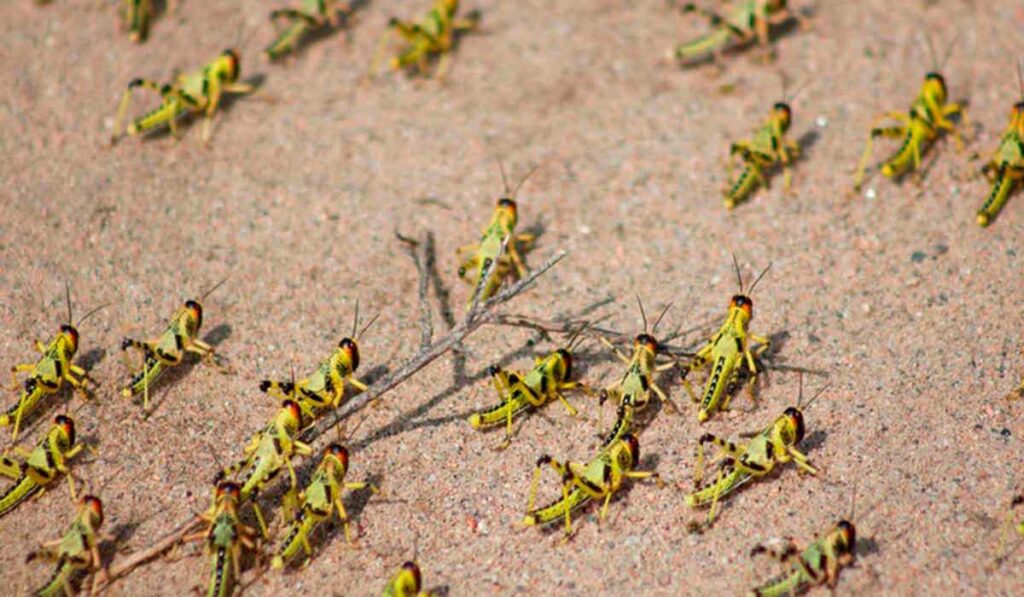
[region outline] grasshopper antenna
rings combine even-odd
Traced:
[[[742,276],[735,253],[732,253],[732,258],[734,263],[734,267],[739,287],[739,293],[742,294],[743,292],[743,281]]]
[[[938,72],[939,68],[937,57],[935,50],[933,41],[930,32],[924,35],[926,44],[932,64],[932,72]]]
[[[752,294],[754,289],[764,276],[768,272],[772,266],[772,261],[766,267],[759,275],[754,282],[750,287],[747,292],[748,295]]]
[[[514,199],[516,198],[520,189],[525,182],[539,169],[540,165],[536,165],[527,172],[519,181],[516,185],[512,192],[511,198]]]
[[[199,301],[205,300],[205,298],[211,294],[225,283],[230,277],[225,277],[207,290],[200,296]]]
[[[831,385],[831,381],[827,383],[814,394],[811,399],[804,403],[803,398],[802,387],[803,373],[801,372],[799,376],[799,390],[797,406],[799,410],[805,410],[819,398]]]
[[[85,316],[81,317],[75,325],[75,327],[79,327],[79,326],[93,315],[98,312],[110,305],[110,303],[105,303],[96,307],[87,313]]]
[[[361,339],[363,335],[378,319],[380,316],[380,312],[374,315],[358,333],[355,337],[356,340]]]
[[[634,294],[641,314],[644,332],[648,332],[648,324],[644,308],[641,300],[638,294]]]
[[[659,315],[654,324],[651,330],[652,335],[656,331],[663,318],[667,312],[673,305],[675,301],[671,301],[664,307],[662,311]]]
[[[354,339],[356,338],[359,319],[359,300],[357,299],[355,304],[355,308],[352,329],[352,338]]]
[[[67,321],[68,325],[73,325],[72,309],[71,300],[70,283],[65,280],[66,302],[68,318]]]
[[[503,163],[499,156],[497,159],[502,180],[504,192],[507,197],[510,193],[510,188],[508,184],[506,172],[504,168]]]
[[[947,46],[946,50],[943,56],[942,61],[939,66],[939,68],[945,68],[951,56],[960,35],[960,31],[957,31],[952,39]]]
[[[1019,88],[1020,92],[1021,100],[1024,101],[1024,59],[1017,61],[1017,69]]]

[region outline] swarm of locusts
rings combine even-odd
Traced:
[[[755,333],[753,292],[771,268],[770,262],[747,287],[738,258],[732,256],[738,289],[729,300],[719,327],[692,351],[670,345],[657,331],[673,302],[649,326],[643,302],[636,296],[642,327],[635,336],[597,327],[594,321],[569,321],[552,331],[565,335],[524,368],[495,363],[487,369],[495,399],[466,418],[473,430],[503,429],[498,451],[509,447],[520,427],[533,424],[547,404],[558,401],[571,418],[581,414],[568,395],[585,411],[597,409],[599,442],[576,460],[559,460],[542,451],[531,470],[520,527],[563,526],[565,542],[573,539],[573,520],[587,509],[597,509],[597,524],[607,524],[611,502],[629,486],[648,479],[663,489],[663,474],[642,461],[640,447],[652,401],[684,416],[669,396],[673,379],[692,400],[698,426],[716,418],[731,421],[745,414],[729,411],[733,397],[745,390],[754,407],[772,336]],[[239,592],[243,576],[252,568],[278,571],[305,566],[334,546],[317,529],[337,519],[348,545],[356,546],[361,530],[344,505],[354,492],[369,496],[384,492],[372,476],[351,482],[350,466],[361,472],[368,464],[339,438],[319,451],[308,441],[319,425],[337,425],[340,410],[372,387],[356,376],[361,364],[359,342],[378,317],[361,326],[357,300],[351,330],[300,378],[253,380],[252,387],[274,398],[265,423],[236,448],[236,459],[204,482],[213,499],[178,542],[203,541],[207,560],[201,572],[211,597]],[[28,560],[47,559],[55,564],[47,581],[40,577],[36,595],[59,595],[114,581],[103,545],[117,540],[102,533],[105,506],[95,491],[78,498],[75,469],[84,448],[99,453],[88,439],[80,441],[72,414],[58,413],[29,449],[15,443],[0,456],[0,474],[10,481],[0,492],[0,519],[58,489],[64,476],[76,511],[65,534],[28,553]],[[806,418],[808,408],[829,386],[804,403],[801,373],[795,403],[743,435],[705,433],[693,438],[692,488],[681,496],[655,494],[707,515],[688,524],[689,532],[708,533],[727,508],[774,507],[764,494],[744,496],[770,485],[782,489],[826,475],[811,460],[807,431],[824,423]],[[115,114],[112,141],[166,128],[176,138],[183,118],[202,116],[202,140],[211,139],[213,119],[228,94],[258,94],[255,84],[242,80],[240,50],[226,49],[203,65],[162,84],[142,77],[130,80]],[[898,140],[897,149],[877,167],[884,177],[896,179],[915,172],[920,183],[923,158],[945,134],[962,150],[969,125],[963,103],[951,101],[943,69],[953,45],[939,62],[929,39],[932,64],[908,110],[881,114],[870,127],[863,153],[854,173],[853,188],[863,188],[876,139]],[[154,404],[154,396],[188,379],[166,374],[198,359],[229,374],[212,342],[203,338],[204,302],[224,280],[194,298],[166,297],[176,305],[160,334],[142,340],[125,337],[119,347],[128,367],[118,393],[129,402],[140,396],[143,416],[174,405]],[[449,270],[471,286],[465,297],[467,323],[529,273],[523,254],[533,249],[538,235],[520,231],[520,215],[531,216],[530,201],[521,215],[517,193],[537,168],[531,169],[512,187],[499,160],[503,191],[477,240],[459,248]],[[0,415],[0,426],[12,427],[12,442],[59,407],[65,389],[91,399],[97,388],[80,361],[80,325],[108,305],[98,306],[74,322],[70,284],[65,286],[67,317],[48,344],[34,342],[38,356],[12,365],[11,405]],[[687,68],[755,44],[772,49],[785,23],[805,17],[785,0],[736,0],[719,13],[688,2],[681,9],[707,17],[707,31],[672,50],[673,58]],[[461,13],[458,0],[435,0],[420,21],[389,19],[370,69],[372,74],[394,34],[404,44],[389,61],[391,69],[444,78],[461,36],[479,28],[480,12]],[[787,190],[802,146],[788,136],[793,122],[792,99],[784,90],[750,138],[731,143],[724,205],[730,210],[749,200],[773,169],[781,168]],[[857,532],[851,512],[801,549],[790,539],[782,550],[759,544],[749,552],[779,560],[784,570],[750,590],[752,595],[787,595],[824,585],[834,589],[842,571],[857,558]],[[304,0],[269,13],[277,34],[264,48],[264,58],[279,63],[313,40],[348,24],[366,1]],[[1020,99],[1012,105],[1008,126],[981,170],[993,186],[975,216],[980,227],[990,226],[1024,178],[1024,62],[1017,66]],[[132,42],[146,41],[158,2],[126,0],[117,9]],[[581,368],[581,345],[592,340],[610,351],[620,369],[603,383]],[[404,563],[382,589],[385,596],[433,595],[425,589],[416,559]],[[161,100],[145,113],[128,118],[134,91],[142,89],[157,93]],[[538,507],[541,477],[550,468],[559,478],[551,499]],[[615,407],[615,418],[606,429],[603,416],[606,401]],[[1024,381],[1006,397],[1024,398]],[[744,166],[736,179],[731,174],[737,156]],[[280,510],[276,521],[264,513],[265,508]],[[1024,521],[1009,526],[1024,536]],[[317,459],[304,469],[295,464],[308,458]],[[1024,498],[1012,501],[1007,519]]]

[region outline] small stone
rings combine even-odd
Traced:
[[[816,125],[820,128],[824,128],[827,126],[828,122],[827,118],[824,116],[818,116],[815,121]]]
[[[876,198],[876,192],[874,188],[868,188],[865,193],[865,197],[870,200],[872,200]]]

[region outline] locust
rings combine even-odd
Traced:
[[[125,28],[128,30],[130,40],[139,43],[144,42],[147,38],[149,33],[150,21],[153,15],[153,5],[152,0],[122,0],[120,12],[122,17]]]
[[[987,227],[998,215],[1016,186],[1024,180],[1024,62],[1018,62],[1018,79],[1020,87],[1021,99],[1011,108],[1010,121],[1000,140],[999,146],[982,169],[982,173],[989,178],[993,185],[988,197],[977,213],[976,220],[979,226]]]
[[[264,51],[264,57],[271,61],[277,60],[293,52],[305,37],[321,30],[328,25],[338,27],[351,11],[349,4],[333,0],[303,0],[300,8],[287,8],[273,10],[270,14],[270,20],[276,25],[283,22],[285,26],[281,28],[277,37]]]
[[[303,427],[302,411],[298,404],[291,400],[285,400],[277,413],[267,427],[253,435],[249,443],[243,450],[244,458],[235,464],[224,469],[217,475],[216,482],[244,471],[240,485],[240,500],[244,502],[256,496],[284,467],[288,470],[291,490],[295,490],[297,483],[295,472],[291,460],[294,455],[308,455],[313,452],[310,446],[296,439],[298,434]],[[268,535],[266,523],[258,504],[253,498],[253,508],[264,536]]]
[[[628,357],[619,351],[610,340],[602,336],[598,337],[627,368],[619,380],[604,388],[601,393],[601,404],[610,398],[617,403],[617,416],[612,428],[603,439],[600,450],[604,451],[616,445],[631,430],[636,411],[643,409],[649,403],[652,390],[666,404],[671,406],[678,413],[678,409],[656,382],[655,377],[656,373],[675,367],[675,362],[660,364],[656,362],[659,352],[660,344],[654,336],[658,326],[672,304],[667,304],[649,331],[648,324],[642,301],[636,296],[643,323],[643,331],[634,338],[632,355]]]
[[[71,496],[74,500],[76,495],[74,480],[68,462],[81,452],[83,446],[75,443],[75,425],[73,420],[65,415],[58,415],[50,428],[34,449],[30,453],[17,446],[12,450],[24,460],[17,459],[6,454],[0,457],[0,475],[15,480],[0,496],[0,518],[11,512],[21,503],[33,497],[44,493],[61,473],[67,476]]]
[[[218,483],[215,492],[214,502],[210,510],[200,516],[207,524],[207,528],[195,535],[185,537],[186,541],[205,539],[207,550],[210,556],[210,579],[207,592],[207,597],[227,597],[233,594],[241,572],[241,557],[243,549],[256,550],[256,531],[240,521],[238,509],[243,500],[240,487],[233,482],[223,481]]]
[[[143,409],[148,411],[150,388],[165,371],[182,363],[186,353],[195,354],[219,368],[224,369],[217,363],[214,348],[197,337],[203,322],[203,309],[200,302],[225,282],[221,281],[200,296],[199,300],[189,299],[172,313],[167,327],[156,339],[141,341],[125,337],[121,344],[122,355],[131,348],[140,351],[142,358],[142,364],[134,373],[122,390],[122,395],[127,398],[143,393]]]
[[[755,358],[769,348],[770,342],[767,337],[755,335],[749,331],[749,324],[753,316],[753,303],[750,297],[757,285],[770,268],[771,263],[763,270],[745,293],[738,263],[733,254],[733,261],[739,285],[739,293],[731,297],[726,319],[720,329],[679,373],[684,386],[694,402],[699,403],[698,420],[704,423],[720,410],[727,410],[732,397],[728,390],[729,386],[739,375],[741,366],[745,363],[750,373],[748,392],[753,401],[753,390],[758,374]],[[688,374],[706,368],[711,368],[703,394],[698,398],[688,380]],[[754,349],[750,348],[754,342],[759,345]]]
[[[515,200],[521,187],[537,168],[533,167],[516,185],[510,192],[503,166],[499,159],[499,166],[506,195],[499,199],[495,210],[478,243],[463,246],[456,251],[460,258],[464,257],[458,270],[459,277],[473,285],[474,289],[469,299],[467,308],[472,308],[474,303],[485,301],[495,294],[506,277],[514,270],[517,277],[522,278],[528,273],[520,255],[520,249],[524,250],[534,242],[535,235],[515,232],[518,219],[518,207]]]
[[[105,581],[110,582],[106,570],[102,565],[99,543],[101,538],[99,530],[104,521],[103,506],[100,499],[92,495],[85,495],[78,504],[76,514],[66,533],[59,539],[42,544],[39,550],[28,555],[28,561],[41,557],[57,562],[49,580],[32,594],[41,597],[61,597],[74,594],[74,584],[80,575],[98,571],[103,576]]]
[[[11,368],[12,378],[14,387],[21,386],[18,399],[15,403],[0,415],[0,426],[12,426],[12,440],[17,441],[22,423],[44,397],[57,393],[66,382],[86,400],[90,398],[86,385],[89,379],[86,370],[72,362],[78,350],[80,338],[78,327],[107,305],[98,306],[81,318],[77,323],[73,324],[70,291],[70,285],[65,285],[68,319],[66,324],[61,325],[55,337],[47,346],[37,340],[34,347],[42,356],[34,363],[17,364]],[[23,383],[18,382],[17,373],[28,373],[27,377]]]
[[[697,64],[710,56],[718,56],[727,49],[745,46],[755,41],[767,48],[771,42],[770,33],[771,26],[781,24],[792,18],[804,22],[799,14],[787,7],[787,0],[736,0],[731,4],[727,13],[723,16],[711,11],[700,8],[693,2],[688,2],[682,6],[683,13],[697,13],[709,19],[710,31],[692,41],[678,45],[673,52],[674,57],[685,65]]]
[[[586,326],[582,326],[569,340],[565,347],[557,349],[545,357],[536,359],[533,369],[525,374],[505,370],[496,364],[490,367],[489,372],[500,399],[499,404],[472,414],[468,420],[473,429],[480,429],[505,423],[505,439],[498,449],[507,448],[512,439],[512,421],[515,416],[532,408],[539,408],[556,399],[562,403],[571,416],[577,416],[577,411],[563,395],[564,391],[578,388],[589,394],[590,388],[582,382],[572,380],[573,368],[572,354]]]
[[[961,104],[948,102],[948,92],[945,78],[939,71],[930,38],[929,47],[933,57],[933,70],[927,73],[918,95],[907,113],[893,111],[877,116],[871,127],[866,144],[854,177],[854,190],[859,191],[863,183],[868,162],[871,158],[874,140],[881,137],[901,140],[899,148],[892,156],[882,163],[880,170],[887,178],[898,178],[913,170],[920,173],[922,155],[943,131],[951,134],[959,151],[963,151],[964,143],[957,126],[949,117],[958,116],[962,127],[969,127],[966,110]],[[896,125],[880,126],[886,119],[897,121]],[[948,50],[943,64],[949,55]]]
[[[133,93],[138,88],[149,89],[159,94],[162,99],[160,106],[129,123],[126,130],[129,136],[141,134],[167,126],[174,137],[178,136],[178,119],[185,114],[204,114],[202,138],[205,143],[210,139],[212,119],[225,93],[246,94],[255,90],[252,85],[238,82],[240,73],[239,56],[235,50],[227,49],[199,70],[177,76],[174,81],[162,85],[149,79],[137,78],[131,81],[122,96],[115,121],[111,144],[116,143],[121,136],[121,124],[127,114]]]
[[[331,354],[309,376],[298,381],[288,381],[262,380],[259,387],[261,391],[281,399],[290,399],[298,403],[305,418],[311,421],[328,411],[337,408],[341,403],[345,392],[346,382],[361,392],[368,390],[366,384],[354,376],[360,364],[360,354],[358,342],[380,315],[375,316],[357,333],[359,322],[359,310],[357,301],[351,335],[343,338]]]
[[[841,569],[853,563],[856,546],[856,529],[853,523],[846,519],[842,519],[824,535],[816,540],[801,551],[791,540],[784,550],[778,551],[762,545],[755,546],[750,553],[752,557],[760,554],[764,554],[782,563],[786,570],[748,593],[751,597],[779,597],[798,594],[812,587],[826,585],[833,591],[836,587]]]
[[[371,482],[345,482],[349,464],[349,454],[346,448],[336,443],[331,443],[326,449],[322,459],[306,487],[299,496],[299,509],[290,523],[289,529],[277,555],[272,560],[272,568],[282,568],[302,550],[307,558],[313,554],[309,539],[312,533],[317,526],[336,512],[339,520],[342,524],[347,542],[352,543],[349,525],[349,518],[342,500],[342,491],[369,489],[376,494],[380,489]]]
[[[685,496],[685,503],[692,508],[710,506],[705,528],[710,527],[715,519],[719,501],[749,481],[765,478],[778,465],[792,461],[796,464],[798,472],[814,475],[818,472],[798,446],[805,436],[805,425],[803,411],[827,389],[827,384],[806,404],[802,403],[802,377],[797,407],[789,407],[770,425],[752,434],[749,441],[741,443],[721,439],[710,433],[703,434],[698,441],[694,478],[695,491]],[[708,486],[702,487],[705,463],[705,447],[708,443],[718,447],[718,453],[713,461],[719,461],[715,480]],[[691,525],[691,530],[701,530],[701,526]]]
[[[571,536],[571,513],[593,500],[603,500],[598,521],[604,521],[612,496],[621,489],[626,479],[639,479],[652,478],[663,485],[657,472],[636,470],[640,459],[639,442],[633,434],[626,434],[611,447],[586,464],[570,462],[562,463],[546,455],[539,458],[534,472],[526,514],[522,522],[523,526],[542,526],[564,519],[566,540]],[[562,497],[548,506],[534,509],[535,500],[542,469],[550,467],[560,475],[562,480]]]
[[[383,597],[431,597],[435,594],[422,590],[422,578],[420,569],[417,563],[413,561],[406,561],[392,577],[385,587],[381,595]]]
[[[435,0],[433,7],[421,21],[417,22],[404,21],[392,16],[388,23],[388,31],[382,36],[378,56],[384,48],[391,30],[395,32],[405,41],[405,47],[389,61],[392,70],[408,70],[415,67],[421,76],[430,76],[430,64],[437,57],[438,64],[434,74],[439,80],[443,80],[448,68],[451,53],[460,35],[475,30],[480,24],[480,12],[472,11],[464,18],[458,18],[459,0]],[[375,66],[379,58],[375,57],[371,72],[377,71]]]

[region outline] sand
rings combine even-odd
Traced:
[[[395,75],[360,84],[389,15],[415,16],[429,4],[380,0],[361,10],[350,31],[326,37],[282,65],[260,65],[257,51],[270,40],[266,2],[183,2],[177,14],[156,20],[149,43],[136,47],[119,31],[109,3],[59,1],[45,8],[19,0],[1,4],[0,144],[0,364],[33,359],[32,340],[47,340],[64,320],[63,284],[70,281],[77,315],[108,301],[111,305],[83,325],[80,357],[100,385],[90,405],[63,392],[33,418],[25,442],[40,436],[55,413],[70,410],[98,456],[85,454],[74,470],[106,502],[107,526],[126,553],[141,548],[208,504],[210,477],[277,408],[257,387],[259,379],[311,369],[350,329],[355,304],[382,317],[362,340],[361,377],[372,382],[418,348],[416,271],[392,233],[436,234],[440,275],[457,313],[469,291],[456,277],[455,247],[474,241],[501,191],[497,156],[515,177],[540,164],[519,195],[521,225],[543,231],[527,262],[536,265],[561,248],[572,254],[507,310],[547,318],[576,316],[598,302],[607,325],[631,334],[641,329],[634,293],[654,312],[674,300],[661,331],[691,330],[675,342],[693,346],[714,330],[736,288],[730,254],[735,252],[746,277],[774,264],[755,292],[753,331],[777,339],[772,363],[827,372],[832,386],[807,412],[807,452],[822,474],[802,478],[792,465],[735,495],[710,533],[692,536],[685,527],[704,514],[686,508],[696,440],[705,430],[728,437],[763,426],[796,401],[798,375],[772,370],[755,405],[739,394],[732,412],[701,426],[684,391],[671,375],[660,380],[685,414],[654,407],[641,437],[643,466],[660,472],[669,485],[635,484],[613,501],[602,525],[594,509],[576,518],[574,539],[519,526],[538,455],[586,460],[597,443],[597,401],[570,394],[581,415],[573,420],[557,403],[522,421],[510,449],[495,453],[502,434],[474,432],[464,417],[496,399],[485,371],[492,362],[523,370],[559,341],[518,329],[486,327],[466,342],[461,360],[444,357],[387,396],[352,437],[351,479],[379,481],[385,495],[346,497],[359,540],[350,548],[337,527],[318,537],[310,566],[286,573],[247,571],[250,593],[366,594],[379,590],[403,560],[418,556],[427,587],[453,594],[552,593],[737,594],[777,571],[774,564],[747,557],[754,544],[789,535],[802,545],[847,513],[856,486],[861,543],[856,566],[842,572],[840,594],[1009,593],[1022,589],[1024,549],[1017,540],[1003,566],[990,572],[1006,507],[1020,487],[1021,406],[1002,399],[1024,376],[1020,308],[1024,197],[1014,197],[991,229],[980,229],[972,220],[988,189],[970,155],[993,151],[1018,91],[1013,72],[1024,22],[1018,2],[817,2],[809,31],[795,30],[777,41],[777,62],[742,53],[715,67],[681,70],[662,59],[668,47],[703,31],[703,20],[678,16],[662,2],[477,0],[464,5],[483,10],[485,34],[468,36],[454,57],[446,85]],[[874,199],[846,195],[867,128],[877,111],[907,109],[931,60],[916,35],[925,27],[941,46],[959,36],[945,72],[954,99],[968,99],[973,127],[967,155],[940,141],[923,185],[870,178]],[[243,76],[263,79],[259,94],[237,99],[217,115],[211,144],[201,144],[199,123],[184,127],[180,141],[165,135],[107,146],[118,98],[128,81],[140,75],[160,80],[205,62],[240,38]],[[154,335],[177,304],[228,276],[230,281],[207,299],[203,334],[236,370],[229,376],[195,363],[159,386],[150,418],[116,392],[127,375],[118,350],[123,335]],[[778,71],[812,84],[794,101],[793,137],[808,141],[789,194],[776,183],[730,214],[720,205],[728,144],[752,132],[781,93]],[[23,560],[36,543],[60,536],[73,512],[65,485],[0,520],[0,580],[21,593],[45,580],[49,569]],[[207,564],[198,547],[187,547],[116,582],[109,594],[183,594],[206,583]],[[621,365],[592,340],[577,358],[581,378],[600,386],[620,376]],[[558,477],[545,471],[540,499],[558,496]],[[805,390],[817,391],[826,379],[808,375]],[[136,111],[153,105],[153,95],[138,94]],[[435,299],[436,336],[446,331]]]

